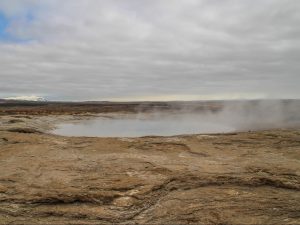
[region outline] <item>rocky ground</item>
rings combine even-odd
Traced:
[[[266,131],[208,135],[196,135],[165,137],[113,138],[62,137],[47,133],[56,122],[75,119],[71,116],[2,115],[0,121],[0,224],[156,224],[300,224],[300,130],[272,130]]]

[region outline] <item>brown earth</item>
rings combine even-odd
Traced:
[[[46,133],[56,122],[72,119],[73,116],[2,115],[0,121],[0,224],[157,224],[300,224],[300,130],[272,130],[266,131],[208,135],[193,135],[166,137],[118,138],[64,137]]]

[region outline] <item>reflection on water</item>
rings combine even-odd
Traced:
[[[84,120],[77,123],[68,123],[60,124],[54,132],[56,134],[70,136],[90,136],[113,137],[135,137],[152,135],[163,136],[182,134],[210,133],[225,132],[231,132],[236,130],[228,124],[219,124],[212,121],[204,121],[198,116],[190,114],[188,115],[179,115],[152,117],[147,118],[143,117],[126,118],[122,117],[116,118],[104,118],[100,117],[96,119]]]
[[[277,104],[275,108],[270,106],[245,108],[226,108],[220,112],[216,113],[174,113],[170,114],[164,113],[142,114],[117,116],[113,118],[99,117],[95,119],[81,120],[75,123],[64,123],[59,125],[53,132],[55,134],[69,136],[79,136],[122,137],[135,137],[156,135],[157,136],[167,136],[183,134],[219,133],[254,130],[280,128],[299,127],[300,123],[300,118],[296,112],[299,112],[298,107],[294,109],[285,107],[284,110],[278,110]]]

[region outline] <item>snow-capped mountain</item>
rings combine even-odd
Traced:
[[[5,100],[12,100],[27,101],[46,101],[43,97],[32,95],[30,96],[20,96],[12,97],[2,98]]]

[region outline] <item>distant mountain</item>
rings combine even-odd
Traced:
[[[33,96],[20,96],[12,97],[2,98],[5,100],[9,100],[24,101],[46,101],[43,97],[37,96],[31,95]]]

